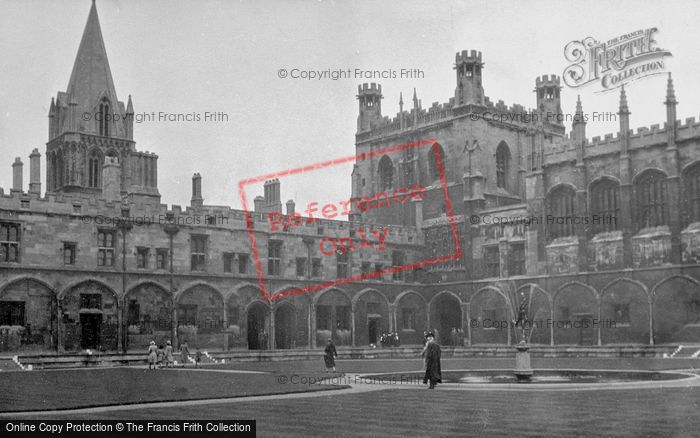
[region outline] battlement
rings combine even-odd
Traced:
[[[482,52],[474,50],[464,50],[456,53],[455,60],[455,64],[457,65],[465,63],[477,63],[482,64]]]
[[[545,86],[552,86],[561,87],[561,81],[559,76],[553,74],[551,75],[544,75],[536,78],[536,87],[539,88]]]
[[[381,95],[382,89],[381,84],[373,83],[367,84],[369,83],[364,83],[358,86],[358,97],[361,95],[377,94]]]

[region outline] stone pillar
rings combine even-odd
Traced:
[[[356,307],[354,303],[352,303],[351,306],[351,316],[352,314],[351,323],[351,331],[352,347],[356,347],[356,320],[355,322],[356,316]]]
[[[39,194],[41,193],[40,168],[40,159],[41,155],[36,147],[29,156],[30,160],[30,175],[29,192]]]
[[[118,353],[123,354],[127,352],[125,340],[126,340],[125,334],[126,330],[125,324],[126,322],[124,317],[125,307],[123,297],[122,298],[122,304],[120,310],[119,308],[117,313],[118,319],[117,342]]]
[[[20,157],[16,157],[14,162],[12,166],[13,179],[12,190],[22,192],[23,190],[23,164]]]
[[[470,304],[468,303],[463,303],[462,305],[464,310],[463,311],[465,316],[467,337],[469,346],[472,346],[471,319],[471,313]]]
[[[315,321],[315,307],[312,301],[311,303],[310,301],[308,311],[308,322],[307,320],[308,328],[308,346],[311,350],[316,348]]]
[[[276,349],[275,338],[275,306],[272,304],[269,305],[270,313],[270,332],[268,337],[269,341],[269,349],[272,350]]]

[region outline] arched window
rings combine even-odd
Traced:
[[[508,190],[508,178],[510,166],[511,155],[508,147],[505,142],[501,142],[498,146],[496,152],[496,178],[497,186],[505,190]]]
[[[385,155],[380,160],[378,168],[379,180],[381,190],[387,190],[392,188],[393,186],[394,169],[390,158]]]
[[[684,197],[686,212],[686,225],[693,222],[700,222],[700,163],[699,163],[689,168],[684,174]]]
[[[63,176],[64,174],[64,164],[63,155],[60,149],[57,154],[56,163],[56,184],[55,188],[59,188],[63,186],[64,182]]]
[[[619,183],[610,179],[603,179],[591,185],[590,194],[590,206],[592,221],[592,225],[594,233],[608,232],[619,229],[620,212],[619,199]]]
[[[90,154],[88,161],[88,187],[97,188],[101,185],[99,185],[100,177],[99,179],[100,171],[100,156],[98,151],[94,150]]]
[[[641,175],[637,180],[635,186],[636,203],[638,210],[636,216],[638,223],[638,228],[651,227],[665,225],[667,221],[666,190],[666,175],[662,172],[654,170],[648,170]]]
[[[574,228],[575,210],[574,206],[575,196],[574,190],[568,186],[560,186],[552,191],[548,196],[547,200],[548,210],[548,216],[546,221],[549,240],[574,235],[575,230]]]
[[[428,157],[429,183],[440,179],[440,167],[444,173],[445,165],[445,156],[443,148],[439,144],[435,143],[429,150],[428,153]],[[440,162],[440,166],[438,166],[436,155],[436,148],[437,150],[437,154],[439,157]]]
[[[105,96],[99,104],[98,119],[98,129],[99,135],[105,136],[109,136],[109,120],[111,120],[110,108],[109,101]]]

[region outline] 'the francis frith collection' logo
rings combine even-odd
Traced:
[[[599,92],[611,91],[629,82],[665,72],[664,56],[672,56],[670,51],[658,47],[654,36],[658,29],[653,27],[625,34],[601,43],[590,36],[581,40],[572,41],[566,45],[564,52],[567,61],[572,63],[564,70],[563,77],[564,81],[570,88],[577,88],[599,82],[602,88]]]

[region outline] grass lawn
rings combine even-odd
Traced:
[[[20,372],[3,372],[0,378],[0,412],[60,409],[158,401],[188,400],[324,390],[338,388],[330,385],[280,385],[274,375],[264,374],[247,374],[186,370],[159,370],[153,371],[137,368],[105,368],[101,369],[85,369]]]
[[[372,437],[433,436],[552,436],[650,436],[677,437],[696,436],[700,427],[700,388],[682,388],[674,389],[543,392],[477,392],[442,390],[423,389],[391,389],[355,394],[335,394],[331,392],[311,398],[136,410],[90,414],[72,415],[70,419],[213,419],[256,419],[258,436],[270,437],[303,436],[368,436]]]

